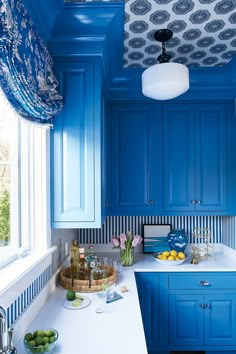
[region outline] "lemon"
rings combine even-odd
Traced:
[[[178,257],[181,259],[185,259],[186,257],[184,253],[182,252],[178,252]]]
[[[162,255],[161,261],[162,260],[167,260],[169,258],[165,255]]]
[[[176,260],[180,260],[180,259],[177,255],[175,259]]]
[[[169,256],[168,259],[170,261],[176,259],[172,256]]]
[[[177,251],[175,250],[171,250],[170,252],[170,256],[176,257],[177,255]]]
[[[164,256],[168,256],[167,257],[171,254],[170,253],[169,251],[166,251],[162,252],[163,257]]]
[[[74,302],[73,300],[72,306],[75,307],[79,307],[81,305],[82,301],[80,298],[77,298]]]

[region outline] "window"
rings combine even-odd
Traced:
[[[38,250],[47,249],[49,245],[49,241],[48,237],[49,231],[49,207],[48,189],[49,183],[49,167],[49,130],[43,127],[35,126],[31,125],[17,117],[15,113],[6,100],[1,91],[0,94],[0,267],[13,260],[17,257],[33,250]]]

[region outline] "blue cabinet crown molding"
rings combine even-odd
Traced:
[[[66,3],[60,13],[55,20],[49,44],[49,50],[53,56],[64,53],[73,56],[73,55],[100,56],[102,61],[105,80],[104,85],[105,90],[107,90],[113,77],[116,77],[122,66],[123,60],[123,46],[124,24],[124,2],[114,2]]]
[[[236,56],[230,62],[230,63],[223,67],[212,67],[206,68],[201,67],[189,69],[190,81],[190,89],[185,94],[178,97],[173,101],[197,99],[232,99],[236,97],[236,73],[235,69],[236,65]],[[119,76],[114,77],[111,85],[106,92],[106,99],[121,99],[125,100],[136,99],[148,102],[153,102],[155,101],[144,96],[141,89],[141,77],[144,70],[143,68],[129,68],[120,70]]]

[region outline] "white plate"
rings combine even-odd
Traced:
[[[177,260],[162,260],[158,258],[157,258],[154,256],[158,254],[153,254],[154,259],[159,263],[166,266],[176,266],[181,264],[185,262],[186,258],[185,259]]]
[[[82,301],[80,306],[73,306],[73,303],[78,299],[76,299],[72,301],[68,301],[67,299],[64,299],[63,303],[63,307],[67,309],[74,310],[78,310],[88,307],[91,303],[91,299],[88,297],[79,295],[80,298],[83,298],[83,301]]]

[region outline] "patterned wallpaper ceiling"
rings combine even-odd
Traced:
[[[170,61],[181,63],[189,67],[208,66],[222,66],[229,62],[236,53],[236,0],[131,0],[126,0],[125,5],[124,48],[124,67],[147,67],[157,63],[157,58],[161,50],[161,44],[156,41],[153,36],[156,30],[164,28],[170,28],[173,32],[173,36],[171,40],[166,43],[166,52],[171,55]]]

